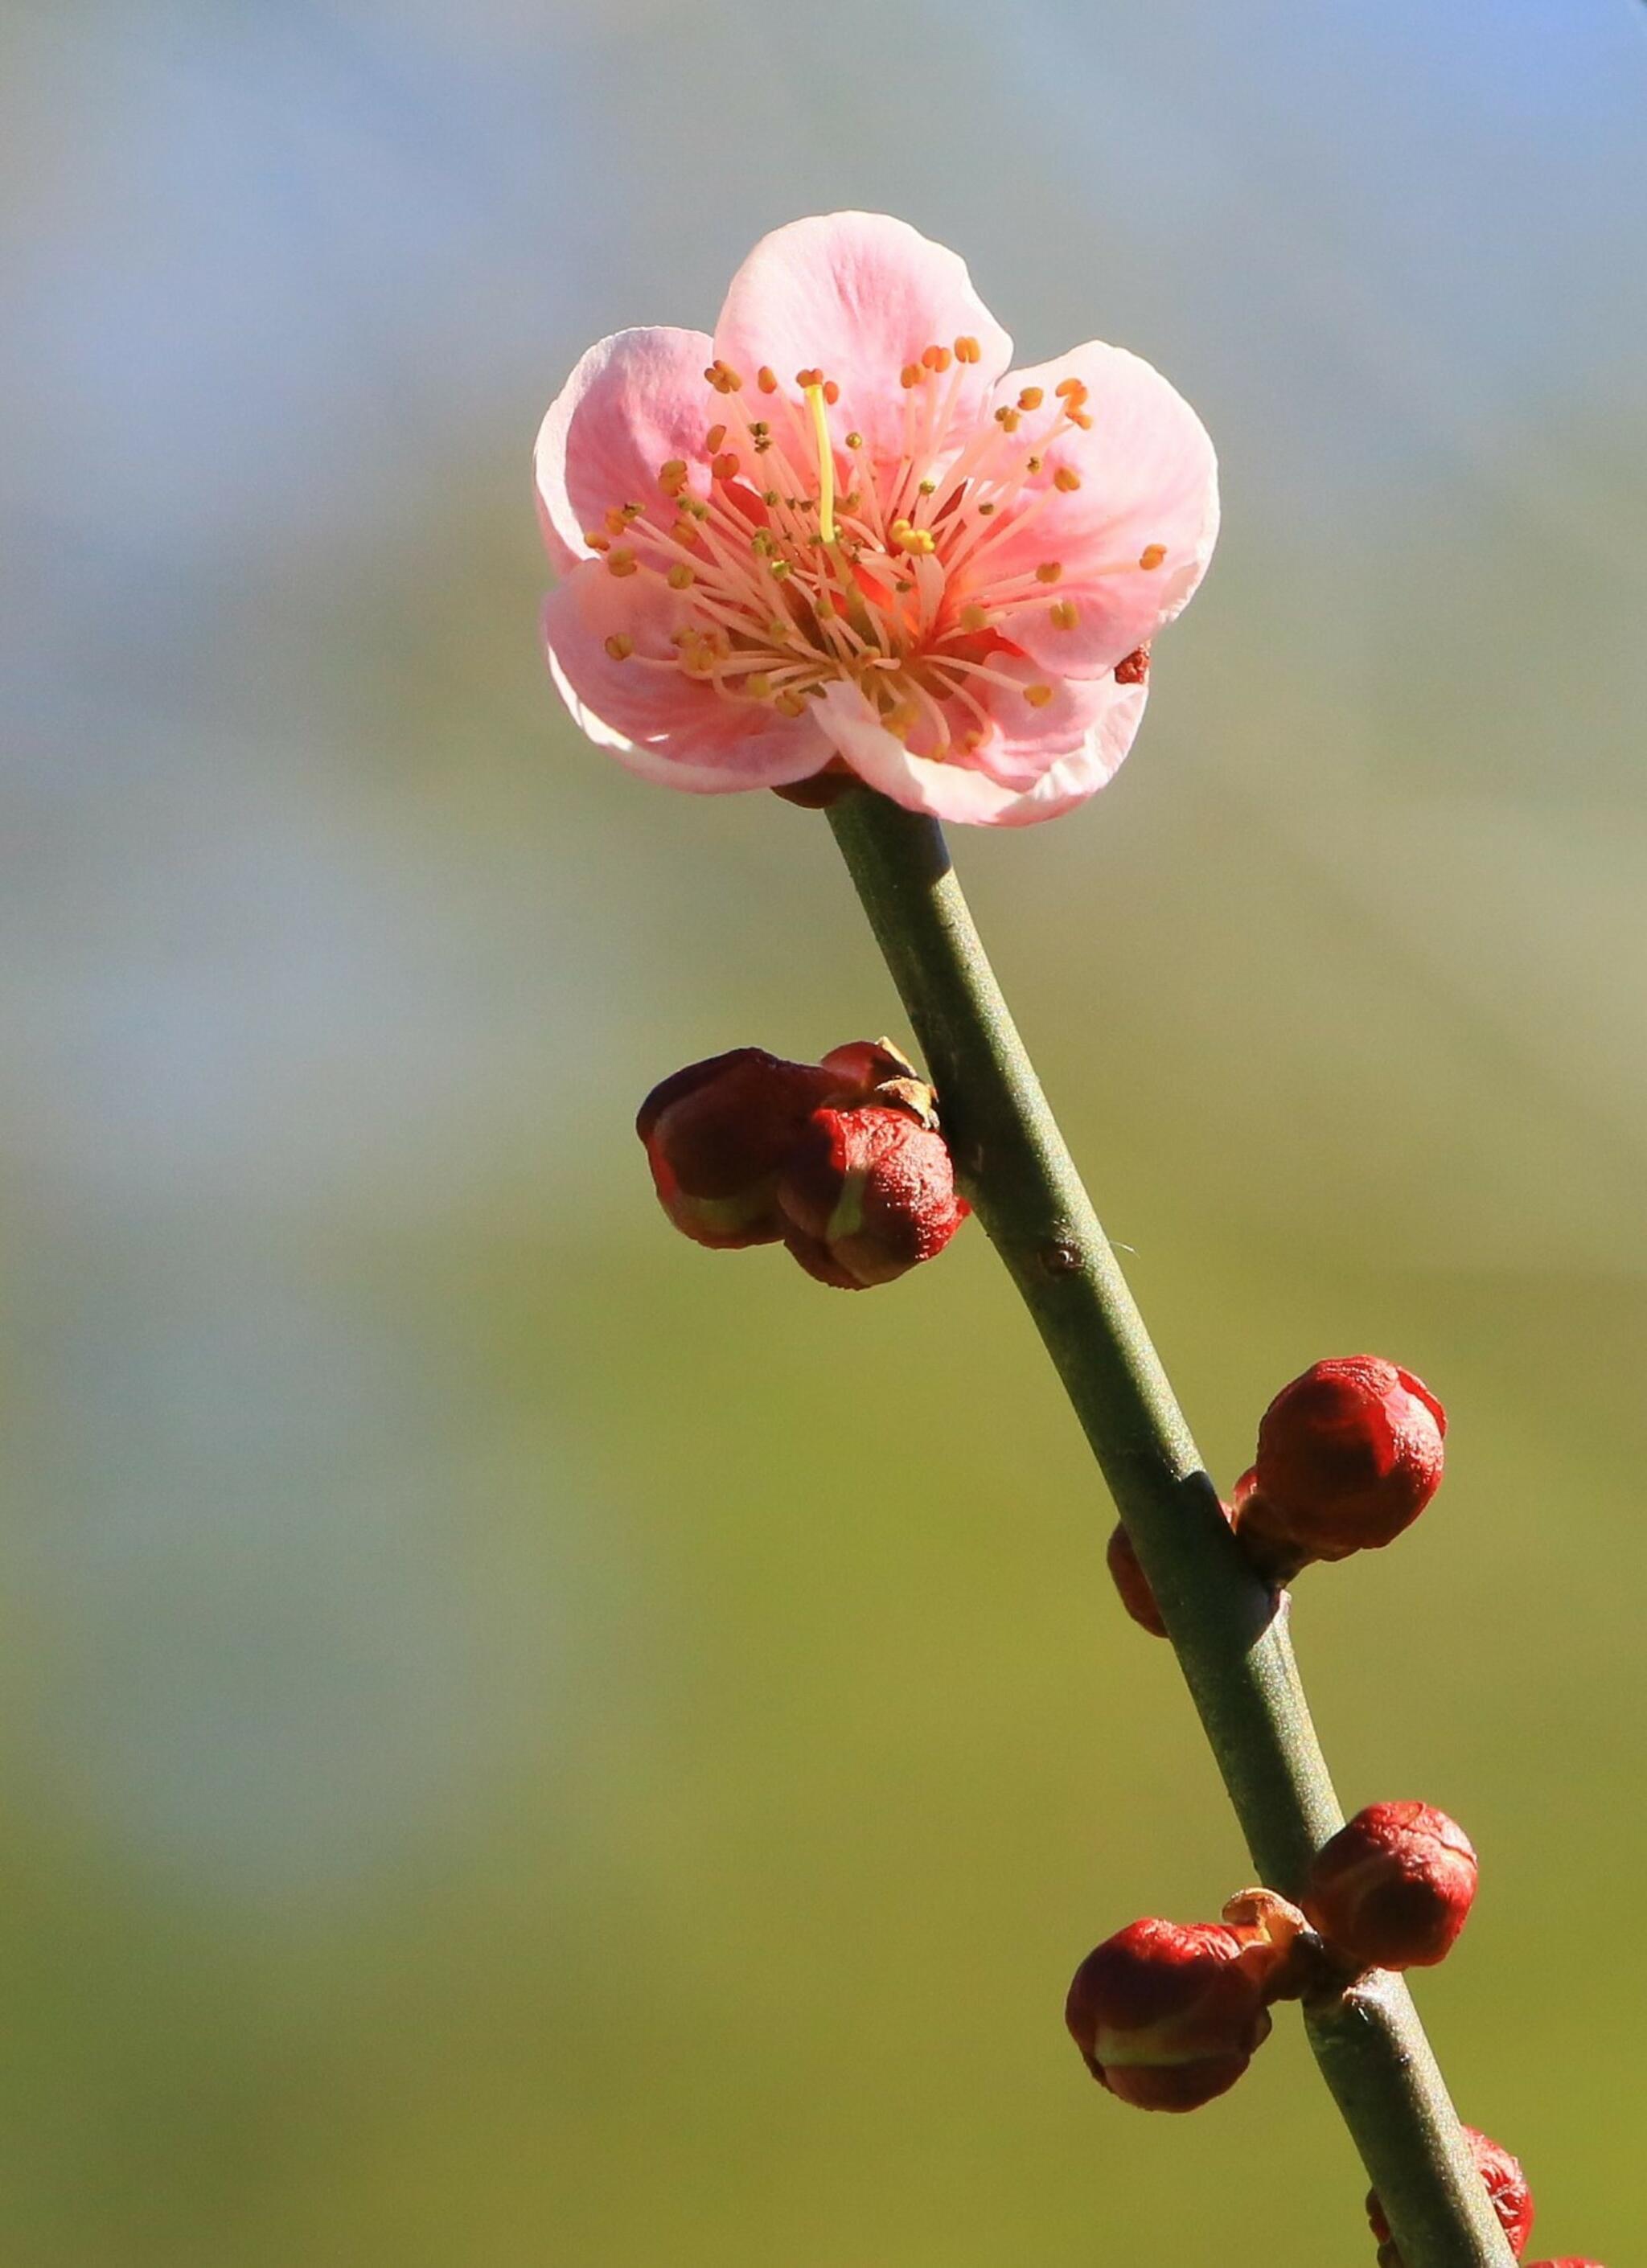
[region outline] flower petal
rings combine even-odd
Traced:
[[[811,776],[829,762],[832,750],[811,709],[791,718],[758,702],[723,694],[678,669],[670,635],[685,617],[682,600],[655,577],[616,578],[587,561],[575,568],[544,602],[543,633],[553,681],[582,732],[640,776],[689,792],[715,793],[787,784]],[[605,641],[618,635],[631,639],[633,651],[623,659],[613,659]]]
[[[539,515],[552,561],[561,570],[592,555],[584,531],[599,528],[607,510],[632,502],[661,526],[671,524],[676,508],[658,487],[659,468],[674,458],[687,460],[691,493],[707,495],[708,474],[703,447],[711,398],[702,373],[713,351],[707,335],[665,327],[630,328],[603,339],[585,353],[543,420],[534,453]]]
[[[962,259],[901,221],[882,215],[846,212],[799,220],[770,234],[757,246],[733,280],[715,332],[714,352],[750,381],[763,365],[772,368],[784,394],[794,399],[797,370],[818,367],[841,387],[839,430],[858,429],[878,460],[903,454],[907,396],[899,372],[934,345],[952,353],[957,336],[977,340],[980,357],[928,381],[952,407],[949,424],[981,416],[993,386],[1010,362],[1011,342],[979,298]]]
[[[1145,684],[1117,685],[1112,678],[1099,689],[1085,733],[1075,749],[1052,756],[1030,784],[1007,784],[980,768],[980,757],[957,756],[940,762],[913,754],[883,727],[860,688],[844,682],[827,687],[815,706],[821,725],[845,760],[865,783],[904,806],[960,823],[1019,827],[1058,815],[1085,801],[1112,777],[1132,745],[1148,690]]]
[[[997,400],[1009,404],[1025,387],[1040,387],[1049,403],[1066,378],[1084,383],[1089,430],[1065,423],[1044,451],[1044,465],[1026,486],[1020,508],[964,571],[968,595],[988,607],[990,591],[1055,561],[1062,571],[1056,584],[994,615],[1001,630],[1051,671],[1083,677],[1100,675],[1149,639],[1188,602],[1211,560],[1219,519],[1216,461],[1211,441],[1195,412],[1151,365],[1125,350],[1093,342],[1038,368],[1012,372],[997,389]],[[1051,610],[1074,603],[1075,625],[1060,628]],[[1080,487],[1066,493],[1054,484],[1060,470],[1075,474]]]

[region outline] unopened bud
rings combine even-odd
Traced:
[[[836,1076],[821,1066],[787,1062],[756,1048],[743,1048],[686,1067],[656,1086],[643,1103],[636,1122],[661,1203],[675,1225],[687,1236],[713,1248],[736,1248],[779,1241],[785,1226],[775,1201],[778,1172],[801,1136],[811,1111],[838,1086]]]
[[[1227,1909],[1254,1917],[1242,1923],[1180,1925],[1159,1918],[1141,1919],[1101,1944],[1080,1964],[1066,2001],[1065,2021],[1093,2077],[1119,2099],[1143,2109],[1185,2112],[1213,2099],[1232,2087],[1272,2029],[1267,2003],[1281,1991],[1304,1920],[1297,1911],[1266,1892]]]
[[[950,1154],[942,1135],[905,1106],[872,1104],[815,1111],[786,1162],[776,1187],[787,1246],[803,1268],[821,1282],[840,1288],[864,1288],[890,1282],[943,1249],[969,1210],[956,1190]]]
[[[1385,1546],[1416,1519],[1434,1495],[1442,1477],[1446,1415],[1440,1403],[1414,1375],[1374,1356],[1355,1356],[1318,1362],[1275,1396],[1260,1423],[1252,1492],[1237,1521],[1237,1533],[1254,1564],[1281,1582],[1312,1560],[1337,1560],[1358,1550]]]
[[[1520,2163],[1500,2145],[1475,2129],[1466,2126],[1464,2133],[1495,2210],[1517,2259],[1520,2260],[1529,2241],[1534,2220],[1534,2202]],[[1390,2227],[1376,2192],[1370,2192],[1365,2204],[1370,2225],[1377,2243],[1390,2253],[1385,2268],[1402,2268],[1400,2256],[1394,2249]]]
[[[1400,1970],[1434,1965],[1446,1955],[1464,1926],[1477,1889],[1476,1854],[1461,1828],[1442,1812],[1415,1800],[1374,1805],[1361,1811],[1317,1853],[1301,1903],[1311,1923],[1333,1949],[1361,1967]]]
[[[1135,1623],[1152,1634],[1164,1638],[1168,1634],[1157,1602],[1125,1527],[1118,1523],[1106,1548],[1106,1566],[1124,1608]],[[1233,1503],[1220,1506],[1226,1521],[1234,1525],[1245,1496],[1250,1492],[1252,1476],[1250,1471],[1237,1484]]]

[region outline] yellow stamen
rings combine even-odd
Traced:
[[[1081,485],[1080,476],[1074,469],[1067,466],[1058,468],[1053,475],[1053,486],[1061,492],[1069,493],[1077,490]]]
[[[895,522],[890,532],[891,547],[907,553],[931,556],[935,550],[935,539],[928,529],[915,529],[906,519],[900,519]]]
[[[620,661],[629,657],[634,651],[633,639],[625,633],[614,633],[607,637],[604,642],[605,651],[613,660]]]
[[[1054,561],[1043,563],[1035,569],[1036,579],[1044,585],[1052,585],[1060,578],[1062,571],[1061,563]]]
[[[694,572],[691,566],[682,563],[672,566],[668,569],[666,578],[669,586],[676,590],[683,590],[691,586],[695,580]]]
[[[1053,603],[1049,608],[1049,617],[1053,627],[1061,630],[1073,630],[1077,625],[1079,617],[1076,603],[1072,600],[1064,600]]]
[[[1152,571],[1159,568],[1167,556],[1166,546],[1157,543],[1152,543],[1145,548],[1139,556],[1138,565],[1143,571]]]
[[[1049,684],[1043,682],[1027,684],[1023,689],[1024,700],[1031,706],[1039,709],[1050,703],[1053,697],[1053,688]]]
[[[965,634],[975,634],[987,628],[987,615],[982,607],[973,604],[962,608],[959,617],[959,626]]]
[[[820,490],[818,503],[820,535],[826,545],[832,545],[838,538],[834,516],[835,484],[833,458],[825,411],[824,384],[817,382],[805,385],[804,393],[811,411],[818,459]]]

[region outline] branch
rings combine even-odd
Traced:
[[[1156,1600],[1259,1875],[1265,1884],[1296,1898],[1313,1854],[1343,1822],[1296,1667],[1284,1593],[1278,1605],[1241,1555],[1140,1314],[1025,1053],[955,876],[940,827],[858,787],[829,807],[830,822],[925,1056],[963,1186],[1030,1309],[1099,1464]],[[1489,2203],[1409,1994],[1399,1977],[1373,1971],[1342,1995],[1305,2012],[1311,2047],[1385,2209],[1406,2268],[1513,2268],[1513,2257]]]

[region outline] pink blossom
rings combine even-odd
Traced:
[[[910,808],[979,824],[1025,824],[1072,808],[1104,785],[1126,755],[1145,705],[1149,642],[1193,595],[1210,557],[1218,520],[1215,453],[1199,419],[1156,371],[1122,350],[1090,342],[1043,365],[1008,372],[1011,343],[975,294],[963,261],[895,218],[853,212],[797,221],[763,239],[734,279],[714,335],[661,327],[621,331],[586,353],[543,421],[535,456],[540,520],[561,580],[545,605],[544,634],[554,679],[583,731],[642,777],[698,793],[790,786],[824,772],[852,774]]]

